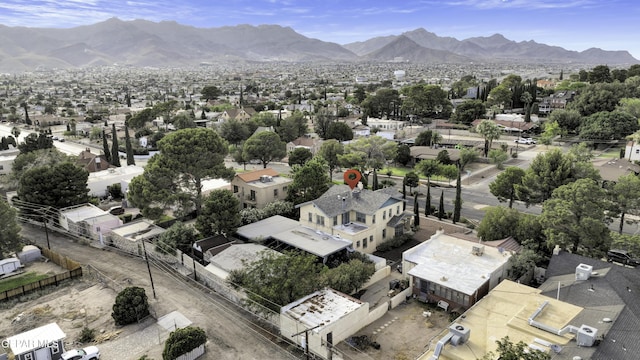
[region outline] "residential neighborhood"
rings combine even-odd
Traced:
[[[541,359],[634,359],[638,349],[634,293],[640,289],[635,263],[611,254],[639,255],[640,167],[639,66],[556,66],[494,68],[468,66],[440,72],[396,62],[372,67],[349,66],[332,75],[332,66],[257,65],[224,69],[185,69],[179,72],[149,68],[132,71],[110,67],[0,75],[0,190],[1,303],[8,314],[0,325],[6,359],[168,359],[303,358],[332,359],[490,359],[531,354]]]

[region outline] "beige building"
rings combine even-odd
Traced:
[[[392,188],[387,188],[374,191],[356,188],[352,190],[346,185],[335,185],[317,199],[298,205],[300,209],[300,224],[318,231],[340,238],[351,241],[353,249],[365,253],[374,253],[377,245],[410,231],[413,219],[413,214],[404,210],[404,201],[396,190]]]
[[[296,343],[323,359],[331,359],[331,348],[352,335],[368,324],[371,320],[369,314],[369,304],[329,288],[325,288],[282,307],[280,319],[280,329],[282,337],[289,339],[294,339]]]
[[[288,186],[292,181],[292,179],[280,176],[275,170],[268,168],[245,173],[236,174],[231,183],[232,192],[239,198],[241,208],[262,208],[273,201],[286,199]]]
[[[510,342],[517,343],[521,341],[527,344],[527,351],[537,350],[548,354],[555,359],[588,359],[599,339],[599,334],[603,329],[603,325],[608,328],[611,324],[601,322],[601,309],[586,309],[541,294],[541,290],[506,280],[494,288],[491,292],[433,340],[428,351],[418,358],[422,360],[445,360],[478,359],[492,352],[497,359],[497,341],[508,336]]]

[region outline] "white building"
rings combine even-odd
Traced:
[[[87,186],[89,189],[89,196],[104,197],[108,195],[108,187],[109,187],[115,184],[120,184],[122,193],[126,194],[130,180],[139,175],[144,174],[144,168],[134,165],[111,168],[106,170],[90,173],[87,182]]]
[[[367,125],[371,128],[377,128],[381,130],[385,130],[396,131],[401,130],[409,123],[407,122],[398,120],[378,119],[380,118],[367,117]]]
[[[283,337],[289,339],[293,338],[304,349],[308,345],[309,350],[323,359],[330,359],[330,349],[332,344],[337,344],[354,334],[369,323],[369,304],[329,288],[325,288],[282,307],[280,319],[280,330]]]

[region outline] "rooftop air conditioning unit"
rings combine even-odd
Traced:
[[[577,333],[576,340],[578,346],[590,347],[593,346],[596,340],[597,333],[597,329],[586,325],[582,325],[579,329]]]
[[[593,267],[589,265],[584,264],[580,263],[576,268],[576,272],[575,273],[577,282],[579,280],[588,280],[590,277],[592,273]]]
[[[464,343],[469,340],[470,334],[470,329],[458,323],[453,323],[449,328],[450,333],[453,335],[450,341],[452,345],[456,346]]]
[[[472,250],[472,254],[478,256],[482,256],[484,252],[484,246],[473,246]]]

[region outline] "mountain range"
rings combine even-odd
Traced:
[[[376,37],[363,42],[358,42],[342,45],[306,37],[289,28],[276,25],[242,25],[213,28],[199,28],[183,25],[170,21],[154,22],[143,20],[124,21],[114,18],[96,24],[65,29],[14,27],[0,26],[0,72],[19,72],[42,68],[73,68],[110,65],[149,66],[181,66],[205,63],[250,61],[255,62],[382,62],[447,63],[498,62],[605,64],[611,65],[640,63],[626,51],[610,51],[594,48],[579,52],[529,41],[517,42],[510,40],[499,34],[487,37],[477,37],[460,40],[450,37],[440,37],[421,28],[395,36]]]

